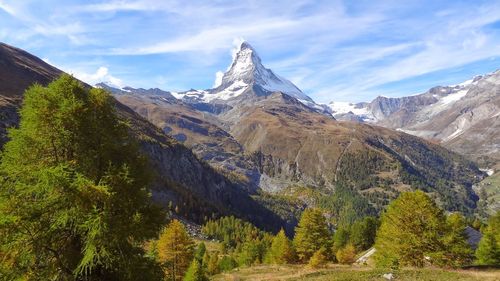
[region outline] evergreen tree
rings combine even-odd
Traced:
[[[271,247],[269,253],[269,262],[275,264],[285,264],[294,262],[295,252],[293,246],[291,242],[286,235],[282,228],[278,233],[273,239]]]
[[[202,265],[199,261],[199,260],[195,258],[191,263],[184,277],[183,281],[207,281],[209,280]]]
[[[128,280],[147,279],[149,275],[141,273],[154,263],[146,259],[141,244],[157,234],[163,216],[151,202],[148,187],[150,180],[146,160],[139,152],[137,142],[130,137],[127,125],[118,119],[114,108],[115,103],[110,94],[101,89],[86,89],[75,79],[67,75],[63,75],[46,87],[34,85],[26,91],[20,114],[20,124],[18,129],[11,129],[9,133],[10,141],[5,145],[0,166],[0,259],[2,263],[0,273],[8,279],[65,280],[77,279]],[[154,268],[149,268],[148,273],[155,272]]]
[[[163,266],[166,278],[173,281],[182,280],[183,277],[193,258],[194,243],[182,224],[177,220],[173,220],[163,231],[158,241],[158,253],[159,259]]]
[[[495,236],[492,232],[488,231],[483,234],[483,236],[480,241],[477,249],[475,254],[477,259],[476,263],[480,265],[500,265],[500,250],[498,246],[498,242]]]
[[[348,244],[349,240],[350,233],[348,229],[345,227],[340,226],[342,227],[337,228],[334,234],[333,239],[332,252],[335,253],[339,250],[343,248]]]
[[[500,265],[500,212],[497,212],[495,216],[490,217],[489,221],[487,226],[483,228],[483,236],[480,241],[477,249],[475,254],[476,256],[476,263],[482,265]]]
[[[404,266],[413,266],[422,267],[427,261],[430,256],[435,256],[436,253],[445,251],[442,239],[446,234],[446,225],[443,212],[436,205],[426,194],[421,191],[404,192],[395,200],[389,204],[387,210],[382,216],[381,221],[381,225],[377,233],[375,248],[376,248],[375,258],[377,265],[387,267],[397,264]],[[441,263],[430,259],[431,263]]]
[[[295,230],[295,235],[293,243],[295,247],[298,258],[300,261],[304,262],[308,261],[315,252],[322,248],[327,248],[329,243],[328,238],[330,234],[328,228],[325,218],[319,209],[306,209],[303,213],[300,221]]]
[[[349,242],[355,247],[357,251],[362,251],[370,248],[374,244],[375,240],[376,233],[378,225],[378,220],[374,217],[366,217],[362,220],[357,220],[352,226],[350,230],[349,238]]]
[[[443,247],[444,245],[442,252],[435,253],[431,258],[437,261],[436,264],[444,266],[459,267],[470,264],[473,258],[473,251],[467,241],[467,236],[465,230],[467,225],[464,217],[458,213],[453,213],[446,218],[447,233],[442,237]]]

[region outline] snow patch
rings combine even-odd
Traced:
[[[228,100],[228,99],[236,97],[240,95],[247,89],[249,85],[242,81],[236,81],[236,82],[232,84],[228,87],[221,91],[214,94],[211,94],[203,95],[202,99],[207,102],[218,99],[223,100]]]
[[[450,94],[442,98],[440,101],[441,104],[446,105],[451,104],[461,99],[467,95],[468,89],[463,89],[465,90],[461,90],[455,93]]]
[[[331,103],[327,105],[332,109],[332,115],[340,114],[344,114],[351,113],[356,115],[360,117],[365,121],[375,121],[376,119],[367,107],[361,107],[353,103],[345,102],[331,102]]]

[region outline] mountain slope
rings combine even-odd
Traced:
[[[255,51],[247,43],[243,43],[229,69],[224,75],[221,85],[214,89],[200,91],[192,90],[180,93],[167,92],[180,100],[169,105],[142,93],[128,93],[135,98],[120,98],[123,102],[134,108],[143,116],[159,126],[164,127],[174,115],[195,118],[207,128],[213,124],[228,134],[227,138],[235,141],[241,149],[236,155],[252,160],[251,165],[245,168],[258,171],[252,178],[252,182],[265,191],[280,193],[293,186],[300,185],[331,192],[337,184],[345,184],[370,200],[372,205],[380,209],[401,191],[419,188],[430,193],[449,210],[462,210],[468,212],[474,208],[477,197],[472,190],[472,185],[484,176],[472,162],[435,144],[401,132],[353,122],[338,122],[299,90],[263,66]],[[220,142],[219,138],[208,134],[199,135],[197,126],[184,126],[187,144],[195,145]],[[212,153],[226,153],[224,149],[218,151],[203,145],[197,155]],[[270,87],[271,79],[276,86]]]
[[[250,197],[250,194],[239,185],[218,172],[197,157],[186,147],[165,134],[160,130],[128,107],[118,102],[116,106],[118,115],[129,123],[132,135],[140,141],[141,148],[149,157],[152,166],[156,173],[153,189],[153,198],[159,203],[166,207],[171,200],[179,208],[179,214],[195,221],[201,221],[204,216],[209,216],[214,213],[225,214],[234,214],[247,219],[261,226],[271,229],[277,228],[284,223],[271,212],[262,207]],[[0,48],[0,73],[9,79],[1,80],[0,87],[1,98],[10,102],[1,104],[0,111],[2,118],[0,122],[4,128],[16,125],[18,121],[17,110],[21,104],[25,88],[34,83],[45,85],[59,76],[62,72],[30,54],[19,49],[1,43]],[[6,140],[6,133],[4,129],[0,134],[2,140]]]
[[[479,76],[458,85],[442,87],[435,87],[420,95],[397,98],[378,97],[369,103],[349,104],[343,107],[338,106],[342,103],[331,103],[330,107],[334,116],[339,119],[355,119],[402,131],[431,140],[438,141],[444,146],[465,155],[474,160],[478,160],[487,166],[491,166],[500,161],[500,71],[483,76]]]

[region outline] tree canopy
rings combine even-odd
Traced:
[[[167,280],[177,281],[182,280],[194,256],[194,242],[187,232],[182,224],[178,220],[174,219],[162,232],[157,244],[158,250],[158,255],[159,259],[162,264]]]
[[[295,235],[293,243],[300,261],[307,261],[317,251],[322,248],[329,248],[328,246],[330,238],[330,234],[326,220],[322,212],[318,209],[309,208],[305,210],[302,215],[299,223],[295,230]]]
[[[63,75],[46,87],[34,85],[26,91],[20,114],[20,128],[9,130],[10,141],[5,145],[0,164],[0,255],[3,262],[0,274],[14,278],[63,279],[77,279],[136,280],[138,273],[142,279],[148,277],[142,273],[151,262],[144,258],[144,251],[140,246],[145,240],[155,236],[162,222],[162,213],[151,202],[148,187],[150,179],[145,157],[139,153],[138,144],[130,137],[127,125],[116,116],[114,99],[103,89],[88,89],[71,76]]]
[[[380,228],[377,233],[375,248],[376,248],[375,259],[379,266],[392,266],[397,265],[422,267],[427,263],[445,266],[454,266],[460,264],[460,261],[466,260],[468,246],[465,241],[461,219],[452,217],[448,222],[441,209],[422,191],[403,192],[398,198],[389,204],[386,212],[382,215]]]
[[[282,264],[293,263],[295,256],[295,252],[293,246],[291,242],[286,235],[282,228],[274,238],[273,238],[270,250],[268,255],[271,263],[276,264]]]
[[[497,212],[495,215],[489,218],[488,225],[484,228],[483,232],[483,236],[479,243],[476,253],[477,263],[481,265],[500,265],[500,212]]]

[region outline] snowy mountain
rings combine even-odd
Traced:
[[[176,92],[172,93],[176,98],[193,103],[225,103],[228,101],[233,100],[239,97],[250,89],[255,91],[263,95],[268,95],[274,92],[281,92],[297,99],[307,106],[319,109],[324,109],[318,105],[309,97],[290,81],[277,75],[271,70],[264,67],[260,58],[254,48],[247,42],[243,42],[240,46],[229,68],[223,75],[220,85],[213,89],[205,90],[191,90],[184,92]]]
[[[378,125],[397,130],[428,139],[441,142],[445,146],[479,161],[486,157],[500,160],[500,118],[500,70],[483,76],[478,76],[457,85],[435,87],[422,94],[398,98],[378,97],[369,103],[362,103],[354,104],[333,102],[329,104],[333,116],[339,120],[354,120],[373,123]]]

